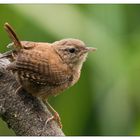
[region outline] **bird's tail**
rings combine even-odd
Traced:
[[[19,50],[23,48],[21,43],[18,37],[13,29],[10,24],[6,23],[4,24],[4,28],[7,32],[10,38],[14,45],[13,44],[14,49],[18,51]]]
[[[4,27],[8,34],[12,42],[13,43],[8,44],[7,48],[8,47],[9,48],[13,48],[13,49],[4,53],[0,56],[0,59],[5,57],[11,59],[9,60],[14,60],[15,57],[17,52],[21,49],[23,48],[21,43],[15,32],[11,26],[9,25],[11,24],[6,23],[5,22]]]

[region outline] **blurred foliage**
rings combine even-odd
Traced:
[[[66,135],[140,135],[140,63],[139,65],[140,57],[140,5],[111,5],[106,4],[102,5],[91,4],[83,5],[61,5],[52,5],[48,4],[36,5],[0,5],[0,51],[2,52],[6,51],[6,46],[10,41],[3,28],[4,23],[8,22],[15,28],[17,33],[22,40],[42,41],[47,42],[45,41],[51,42],[65,38],[77,38],[82,40],[89,46],[97,47],[98,51],[94,54],[90,54],[83,67],[80,81],[74,86],[55,98],[53,96],[50,100],[51,105],[58,111],[61,117],[63,125],[63,130]],[[0,124],[0,135],[14,135],[14,132],[10,129],[7,126],[1,119]]]

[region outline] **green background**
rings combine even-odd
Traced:
[[[0,51],[2,52],[6,51],[6,46],[10,41],[6,33],[3,28],[4,22],[9,22],[14,28],[22,40],[38,41],[43,42],[53,42],[65,38],[77,38],[83,40],[88,46],[97,48],[98,49],[94,54],[90,53],[87,60],[84,64],[79,82],[74,86],[58,96],[50,99],[51,104],[60,114],[63,126],[63,130],[66,135],[76,135],[81,136],[86,135],[140,135],[140,5],[112,5],[106,4],[74,5],[63,4],[54,5],[44,4],[40,5],[36,4],[20,5],[0,5]],[[0,119],[0,135],[15,135],[13,131],[7,127],[7,125]]]

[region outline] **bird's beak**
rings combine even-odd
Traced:
[[[86,47],[87,52],[96,51],[98,49],[91,47]]]

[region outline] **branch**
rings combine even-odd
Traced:
[[[10,63],[8,59],[4,58],[3,58],[1,59],[0,60],[0,115],[4,121],[8,124],[9,127],[13,129],[16,135],[21,136],[64,136],[64,134],[57,124],[57,122],[55,121],[50,121],[49,123],[45,124],[46,120],[51,116],[51,114],[48,110],[47,107],[42,106],[41,102],[37,99],[38,98],[33,97],[25,91],[23,90],[16,94],[16,90],[19,86],[14,77],[10,72],[5,69],[6,66]]]

